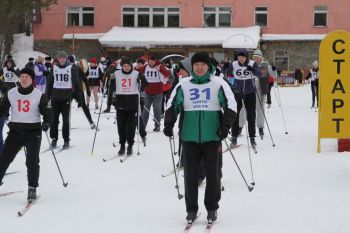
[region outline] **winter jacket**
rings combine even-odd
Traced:
[[[115,105],[117,109],[125,111],[136,111],[138,110],[139,100],[138,100],[140,92],[144,91],[147,85],[147,80],[146,80],[144,75],[135,70],[131,70],[128,74],[122,70],[117,70],[113,75],[115,79],[115,84],[113,85],[120,85],[121,83],[121,78],[126,76],[127,75],[133,76],[137,77],[137,85],[138,83],[137,90],[138,94],[126,94],[118,93],[118,88],[115,88],[116,92],[116,105]]]
[[[8,125],[11,131],[12,130],[13,130],[17,132],[22,132],[36,130],[41,130],[41,122],[33,123],[28,123],[16,122],[10,121]],[[40,113],[43,117],[43,122],[47,122],[51,125],[51,110],[48,106],[48,101],[45,94],[41,94],[41,96],[39,104],[39,109]],[[6,93],[3,98],[3,99],[0,103],[0,111],[3,112],[9,112],[10,107],[18,108],[17,107],[19,106],[11,106],[8,96],[8,93]],[[18,91],[22,95],[28,95],[32,93],[35,88],[32,86],[25,88],[24,88],[20,86],[10,90],[13,91]]]
[[[60,65],[54,65],[51,70],[48,79],[47,78],[46,92],[48,99],[56,101],[69,101],[73,98],[73,93],[76,92],[75,96],[79,99],[77,99],[78,103],[82,101],[80,96],[81,90],[82,92],[81,85],[79,79],[79,71],[77,66],[75,65],[70,65],[67,63],[62,66]],[[71,88],[62,89],[54,87],[55,78],[54,75],[55,69],[65,69],[65,68],[69,69],[68,66],[71,66],[70,70],[71,74]]]
[[[257,63],[251,60],[246,60],[245,64],[240,64],[239,61],[234,61],[232,64],[232,73],[235,79],[234,84],[234,92],[243,96],[256,92],[256,88],[254,79],[259,78],[260,78],[261,74],[260,69]],[[248,66],[252,67],[252,71],[247,70]]]
[[[177,115],[181,113],[182,117],[182,120],[180,128],[180,139],[184,141],[191,142],[201,143],[221,140],[218,134],[219,127],[224,126],[228,128],[232,126],[235,116],[236,116],[237,106],[234,96],[228,84],[223,79],[208,73],[202,77],[198,77],[193,72],[190,77],[182,79],[174,89],[168,102],[168,107],[165,114],[164,127],[173,127],[177,119]],[[222,108],[224,111],[222,114]]]
[[[35,63],[34,67],[35,79],[35,84],[38,85],[45,85],[46,83],[46,76],[48,73],[47,69],[45,65],[41,63]]]
[[[152,67],[148,64],[142,67],[142,68],[138,70],[141,73],[143,73],[148,83],[146,90],[145,88],[145,93],[150,95],[154,95],[163,93],[163,80],[168,78],[170,75],[170,71],[163,65],[158,61],[157,61],[155,65]]]

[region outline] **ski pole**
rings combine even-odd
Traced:
[[[178,182],[178,178],[177,174],[176,169],[174,158],[173,146],[172,145],[172,140],[174,140],[173,136],[171,137],[169,137],[170,148],[171,150],[171,155],[173,166],[175,179],[176,183],[176,187],[178,194],[178,198],[179,200],[183,198],[183,196],[184,195],[180,194]]]
[[[258,92],[255,85],[253,84],[255,88],[255,93],[258,99],[262,112],[263,116],[267,126],[269,133],[272,143],[273,147],[275,147],[275,145],[271,132],[268,122],[266,117],[265,112],[263,109],[262,103]]]
[[[281,110],[283,120],[285,132],[285,134],[289,134],[288,133],[286,126],[284,114],[283,108],[280,95],[279,90],[279,88],[277,88],[277,92],[279,97],[279,102]]]
[[[253,169],[251,155],[250,145],[249,136],[248,127],[244,127],[246,128],[246,134],[248,149],[249,159],[250,163],[250,167],[252,179],[251,185],[255,186],[255,182],[254,178]]]
[[[153,120],[160,126],[160,123],[150,111],[146,106],[144,106],[144,110],[145,108],[146,110],[151,116],[152,118],[153,116]]]
[[[224,140],[226,145],[229,149],[229,151],[238,169],[240,173],[242,178],[243,178],[245,184],[248,189],[249,193],[250,192],[254,189],[254,186],[249,186],[239,166],[232,152],[232,151],[227,142],[226,139]]]
[[[97,132],[98,130],[100,117],[102,108],[103,100],[103,95],[102,98],[100,106],[100,110],[99,111],[97,123],[95,133],[92,147],[90,155],[94,155],[94,148]]]
[[[48,143],[51,148],[51,150],[53,156],[57,167],[63,183],[64,188],[65,187],[67,187],[68,183],[64,181],[64,179],[58,163],[56,158],[55,153],[53,149],[50,144],[49,136],[48,135],[46,131],[45,132]]]

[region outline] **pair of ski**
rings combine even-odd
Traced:
[[[51,147],[50,145],[50,147],[46,149],[39,153],[44,153],[49,151],[54,150],[56,155],[65,150],[67,150],[71,148],[72,147],[74,147],[74,145],[72,145],[66,148],[63,148],[63,146],[61,147]]]
[[[22,217],[38,200],[41,196],[42,195],[38,195],[36,200],[30,201],[24,206],[22,210],[18,211],[17,214],[20,217]],[[3,197],[15,194],[21,193],[25,192],[21,190],[19,191],[13,191],[0,193],[0,197]]]
[[[183,232],[184,233],[189,233],[192,228],[192,227],[196,220],[200,215],[200,213],[195,217],[197,218],[193,221],[188,221],[186,226]],[[212,220],[208,220],[208,221],[204,230],[204,233],[210,233],[212,229],[213,225],[213,221]]]
[[[237,148],[243,145],[244,144],[240,144],[233,146],[234,145],[230,145],[230,147],[225,149],[225,150],[221,152],[224,153],[225,153],[229,151],[230,150],[236,149]],[[251,148],[255,154],[257,154],[257,150],[255,145],[250,145]]]
[[[174,170],[171,171],[165,174],[161,174],[161,177],[164,178],[169,176],[173,174],[174,174]],[[179,173],[182,169],[183,171],[183,167],[176,167],[176,173]]]
[[[131,155],[125,155],[123,154],[119,155],[120,154],[107,158],[103,158],[103,162],[108,162],[118,158],[120,158],[120,162],[122,163],[126,161],[130,156],[131,158]]]

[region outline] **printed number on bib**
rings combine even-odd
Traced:
[[[69,80],[69,74],[56,74],[55,77],[56,81],[59,82],[68,82]]]
[[[245,69],[242,73],[242,69],[238,69],[237,71],[236,69],[236,74],[237,76],[241,76],[242,74],[246,76],[250,74],[251,73],[247,70]]]
[[[196,100],[200,98],[201,96],[205,95],[205,99],[208,100],[210,100],[210,88],[206,88],[202,90],[201,90],[197,88],[193,88],[189,90],[190,92],[190,100]]]
[[[156,71],[147,71],[146,74],[147,77],[157,77],[157,73],[159,72]]]
[[[94,77],[98,76],[97,75],[97,71],[95,70],[91,70],[90,69],[89,76]]]
[[[131,87],[131,79],[129,78],[124,78],[120,81],[122,81],[122,86],[123,88],[127,88]]]
[[[30,108],[30,101],[28,100],[23,100],[23,101],[20,99],[17,100],[18,108],[18,112],[29,112]]]

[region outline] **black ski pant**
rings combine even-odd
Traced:
[[[118,109],[117,110],[117,122],[119,138],[119,144],[124,145],[127,141],[128,145],[132,145],[134,144],[134,140],[136,128],[137,120],[137,111],[126,111]]]
[[[14,130],[10,130],[4,144],[3,150],[0,156],[0,183],[3,178],[9,166],[23,146],[25,147],[26,151],[26,162],[27,172],[28,186],[34,187],[38,187],[39,173],[40,169],[39,162],[39,157],[41,142],[42,134],[40,129],[38,130],[20,132]]]
[[[52,108],[53,122],[52,127],[50,127],[50,137],[53,139],[58,139],[58,133],[59,117],[61,113],[62,115],[63,123],[62,130],[62,134],[64,141],[70,141],[70,109],[71,101],[69,100],[52,100],[51,103]]]
[[[256,120],[256,98],[255,93],[253,93],[246,95],[242,98],[243,97],[239,94],[235,93],[234,95],[237,103],[237,115],[235,119],[231,130],[232,132],[232,136],[234,137],[238,137],[239,135],[239,118],[240,112],[242,108],[243,103],[244,103],[247,115],[249,137],[255,137],[256,133],[256,126],[255,128]]]
[[[271,90],[274,84],[275,83],[269,83],[269,89],[267,95],[267,104],[271,104],[272,103],[271,100]]]
[[[206,186],[204,202],[205,206],[208,211],[212,210],[216,211],[219,207],[219,201],[221,198],[221,189],[219,158],[219,152],[221,149],[220,147],[221,143],[213,141],[211,142],[202,143],[188,142],[183,142],[182,146],[184,161],[185,198],[187,212],[198,212],[198,168],[202,159],[203,161],[205,170],[206,180]]]
[[[85,96],[83,91],[82,93],[82,106],[81,106],[83,110],[84,114],[89,122],[89,124],[92,124],[93,122],[91,115],[91,114],[88,107],[87,106],[85,100]]]
[[[318,81],[311,81],[311,85],[312,97],[312,107],[316,106],[315,105],[315,98],[316,100],[316,105],[318,108]]]

